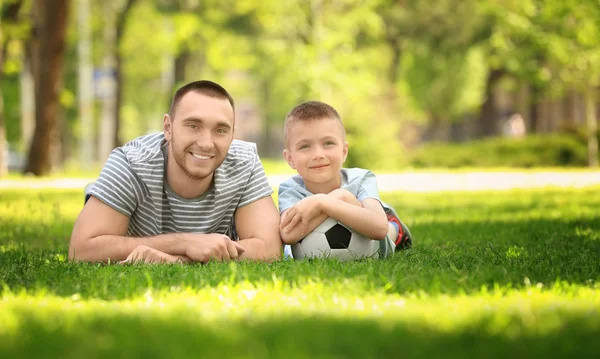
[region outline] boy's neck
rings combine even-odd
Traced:
[[[333,178],[329,181],[324,183],[320,183],[304,182],[305,186],[306,186],[307,190],[314,194],[318,194],[320,193],[327,194],[337,189],[341,188],[342,182],[341,177],[341,173],[339,177]]]

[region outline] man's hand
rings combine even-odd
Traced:
[[[228,236],[220,234],[204,234],[200,235],[196,234],[183,234],[186,248],[185,254],[190,260],[205,263],[211,260],[224,261],[235,259],[245,251],[243,247],[238,243],[231,240]]]
[[[186,263],[191,261],[188,257],[184,256],[171,255],[147,246],[143,245],[138,245],[131,253],[126,259],[120,262],[120,264],[133,263],[145,263],[149,264],[158,263]]]
[[[296,226],[300,226],[301,230],[301,235],[305,235],[308,230],[309,221],[317,216],[321,213],[320,205],[324,195],[322,194],[316,194],[302,200],[284,212],[284,217],[280,224],[280,230],[286,233],[290,233]]]

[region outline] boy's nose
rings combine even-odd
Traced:
[[[313,157],[316,158],[322,158],[324,157],[324,153],[323,153],[322,149],[318,148],[314,150]]]

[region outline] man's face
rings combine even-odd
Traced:
[[[227,99],[220,99],[211,97],[195,92],[189,92],[181,98],[174,111],[174,118],[166,115],[164,119],[164,131],[165,137],[169,143],[169,152],[177,164],[182,173],[195,180],[199,180],[211,178],[214,171],[224,161],[233,139],[234,113],[231,105]]]
[[[288,146],[283,155],[291,167],[295,169],[307,184],[328,184],[339,181],[340,171],[341,167],[347,156],[348,146],[344,140],[342,124],[336,119],[326,118],[317,120],[297,122],[289,129],[288,136]]]

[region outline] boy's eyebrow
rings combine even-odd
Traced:
[[[198,123],[204,123],[204,120],[200,118],[194,117],[189,117],[182,120],[184,122],[186,122],[191,123],[189,122]],[[229,129],[231,129],[232,126],[228,122],[220,120],[218,120],[216,125],[218,126],[216,127],[225,127]]]

